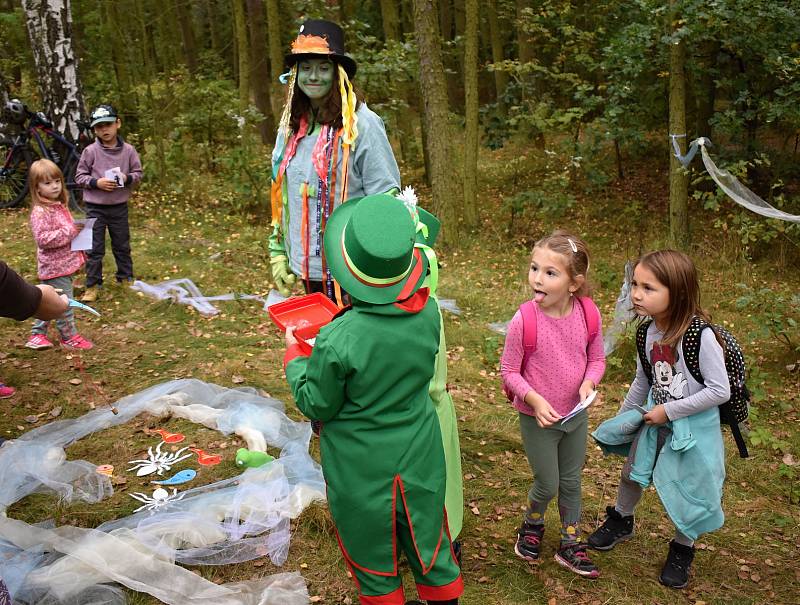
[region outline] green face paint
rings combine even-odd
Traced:
[[[298,64],[297,80],[299,88],[308,96],[314,106],[327,96],[331,89],[333,84],[335,66],[333,62],[325,58],[301,60]]]

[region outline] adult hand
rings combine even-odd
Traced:
[[[35,286],[42,291],[42,297],[38,307],[34,316],[42,320],[48,320],[55,319],[62,316],[66,311],[68,307],[68,299],[66,295],[60,294],[50,285],[42,284]]]
[[[117,188],[117,184],[114,180],[103,177],[96,180],[96,184],[97,188],[101,190],[109,192]]]
[[[659,404],[643,416],[645,423],[649,425],[662,425],[668,422],[669,420],[663,404]]]
[[[286,330],[285,335],[285,339],[286,347],[288,348],[295,344],[299,344],[297,339],[294,335],[295,327],[289,326]]]
[[[290,270],[288,260],[285,255],[277,255],[270,258],[270,262],[272,271],[272,275],[276,288],[281,295],[288,296],[291,294],[291,288],[295,283],[297,278]]]

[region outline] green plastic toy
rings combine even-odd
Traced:
[[[260,467],[274,460],[274,457],[266,453],[258,451],[254,451],[244,448],[238,448],[236,456],[236,465],[240,467],[255,468]]]

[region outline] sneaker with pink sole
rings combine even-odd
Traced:
[[[53,343],[48,339],[46,335],[36,333],[38,334],[32,334],[26,343],[25,347],[36,350],[51,348],[53,347]]]
[[[69,339],[61,341],[61,346],[66,349],[75,350],[88,350],[93,348],[93,343],[85,338],[78,334],[76,334]]]
[[[8,386],[1,382],[0,383],[0,399],[10,398],[15,394],[16,390],[15,388]]]

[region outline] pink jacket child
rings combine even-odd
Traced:
[[[46,280],[59,277],[72,276],[85,264],[85,256],[83,252],[71,250],[71,242],[81,230],[75,223],[69,211],[64,205],[59,203],[50,205],[36,204],[32,210],[30,220],[31,228],[37,247],[38,277],[42,280]]]
[[[85,262],[84,252],[71,250],[71,243],[80,231],[80,227],[75,224],[67,207],[62,203],[35,203],[31,212],[30,221],[31,228],[37,247],[38,275],[41,281],[50,285],[72,298],[73,294],[72,276],[81,269]],[[69,307],[64,315],[56,320],[62,347],[75,350],[87,350],[92,348],[93,344],[78,333],[72,311]],[[26,347],[33,349],[43,349],[53,347],[52,343],[47,337],[49,322],[36,319]]]

